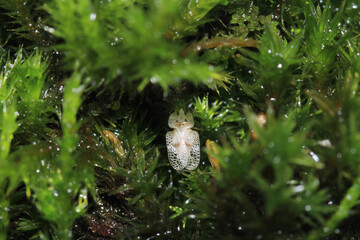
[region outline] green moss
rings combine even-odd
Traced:
[[[310,239],[343,239],[358,238],[359,167],[360,131],[357,120],[360,116],[360,81],[359,4],[356,0],[341,1],[289,1],[157,0],[96,1],[45,0],[39,1],[5,0],[0,3],[2,14],[0,18],[0,239]],[[170,113],[182,108],[192,113],[195,120],[194,130],[200,133],[201,158],[199,167],[193,171],[174,171],[168,162],[165,138]],[[220,164],[219,172],[211,166],[207,154]],[[212,148],[205,147],[208,139],[212,141]]]

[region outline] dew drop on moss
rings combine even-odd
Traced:
[[[90,19],[91,21],[95,21],[96,19],[96,14],[95,13],[91,13],[90,15]]]

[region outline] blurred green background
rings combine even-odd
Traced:
[[[360,157],[360,95],[360,3],[356,0],[331,1],[321,0],[5,0],[0,0],[0,239],[290,239],[359,239]],[[200,133],[201,158],[199,167],[193,171],[174,171],[168,162],[165,135],[170,129],[167,123],[170,114],[182,108],[193,114],[195,121],[194,129]]]

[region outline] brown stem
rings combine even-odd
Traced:
[[[186,57],[190,52],[194,52],[198,53],[206,49],[209,49],[219,47],[250,47],[257,48],[257,47],[260,43],[259,41],[252,39],[227,38],[214,38],[212,39],[193,43],[183,50],[181,54],[182,57]]]

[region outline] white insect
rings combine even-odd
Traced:
[[[194,121],[193,117],[191,113],[184,113],[183,109],[180,109],[179,114],[174,113],[170,115],[168,123],[169,127],[175,129],[172,131],[168,131],[166,134],[166,142],[169,160],[172,167],[176,170],[180,170],[184,169],[192,170],[196,169],[199,163],[200,159],[200,148],[199,133],[191,129],[194,125]]]

